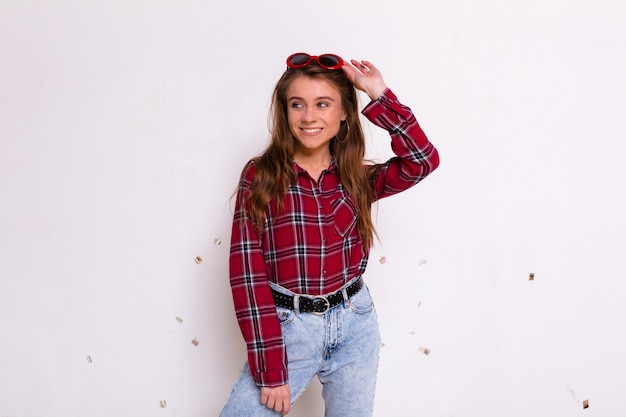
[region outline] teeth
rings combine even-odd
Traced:
[[[302,130],[308,133],[313,133],[321,130],[321,128],[302,128]]]

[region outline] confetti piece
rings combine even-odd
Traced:
[[[198,346],[199,344],[199,340],[198,342],[197,338],[194,338],[191,342],[194,346]]]
[[[221,238],[215,238],[214,240],[214,244],[217,245],[221,245]]]
[[[165,400],[161,400],[160,403],[160,408],[166,408],[167,406],[166,402]]]
[[[422,307],[421,306],[421,301],[419,301],[417,305],[418,308]]]
[[[412,331],[408,333],[409,336],[413,336],[417,333],[414,331]]]
[[[530,281],[534,280],[534,273],[531,272],[529,275],[529,280],[532,280]]]
[[[86,358],[87,358],[88,363],[92,363],[92,359],[91,356],[88,355]]]
[[[420,346],[419,351],[425,354],[426,355],[428,355],[430,352],[429,348],[421,347]]]
[[[583,404],[583,409],[585,409],[589,407],[589,400],[584,400],[582,404]]]
[[[383,342],[380,343],[380,348],[384,348],[385,347],[385,343]]]
[[[386,262],[386,258],[385,256],[381,256],[379,260],[380,264],[384,264]]]
[[[427,260],[425,259],[421,259],[423,260],[419,260],[418,263],[419,266],[427,265]]]
[[[182,323],[183,321],[183,319],[177,316],[176,319],[179,323]]]
[[[201,264],[203,261],[201,257],[199,256],[198,255],[195,259],[195,261],[197,264]]]

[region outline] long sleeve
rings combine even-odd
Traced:
[[[391,146],[393,151],[397,156],[382,164],[373,181],[373,186],[377,200],[405,190],[418,183],[439,166],[439,156],[437,150],[423,132],[410,108],[400,103],[395,95],[390,89],[386,89],[377,100],[370,102],[363,110],[363,114],[374,124],[388,131],[391,137]]]
[[[282,337],[282,333],[273,298],[269,285],[264,257],[262,240],[249,215],[249,210],[241,206],[246,201],[243,197],[249,192],[255,169],[254,165],[250,164],[247,171],[242,177],[239,187],[233,220],[229,263],[230,281],[237,320],[246,343],[248,355],[248,360],[252,375],[258,386],[283,386],[288,380],[286,351]]]

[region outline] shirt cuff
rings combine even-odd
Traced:
[[[397,98],[393,92],[387,87],[380,95],[376,100],[373,100],[362,110],[362,114],[371,120],[376,118],[386,111],[385,110],[391,106],[391,103],[397,101]]]
[[[286,368],[282,370],[269,371],[261,372],[256,372],[254,378],[257,386],[264,387],[275,387],[284,385],[288,383],[288,372]]]

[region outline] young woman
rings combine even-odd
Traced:
[[[313,56],[298,52],[287,59],[287,68],[275,87],[272,105],[273,123],[271,142],[264,152],[244,166],[239,185],[232,229],[230,260],[230,280],[237,319],[247,346],[248,360],[222,412],[222,417],[267,416],[285,415],[316,374],[322,383],[327,417],[365,417],[372,415],[380,341],[377,319],[372,299],[362,278],[375,233],[369,209],[374,201],[404,191],[419,182],[439,165],[438,153],[422,131],[410,109],[400,103],[385,83],[381,74],[371,62],[353,60],[349,63],[332,54]],[[357,89],[366,93],[372,101],[361,111],[371,122],[389,132],[395,157],[382,164],[369,164],[364,161],[365,143],[358,112]]]

